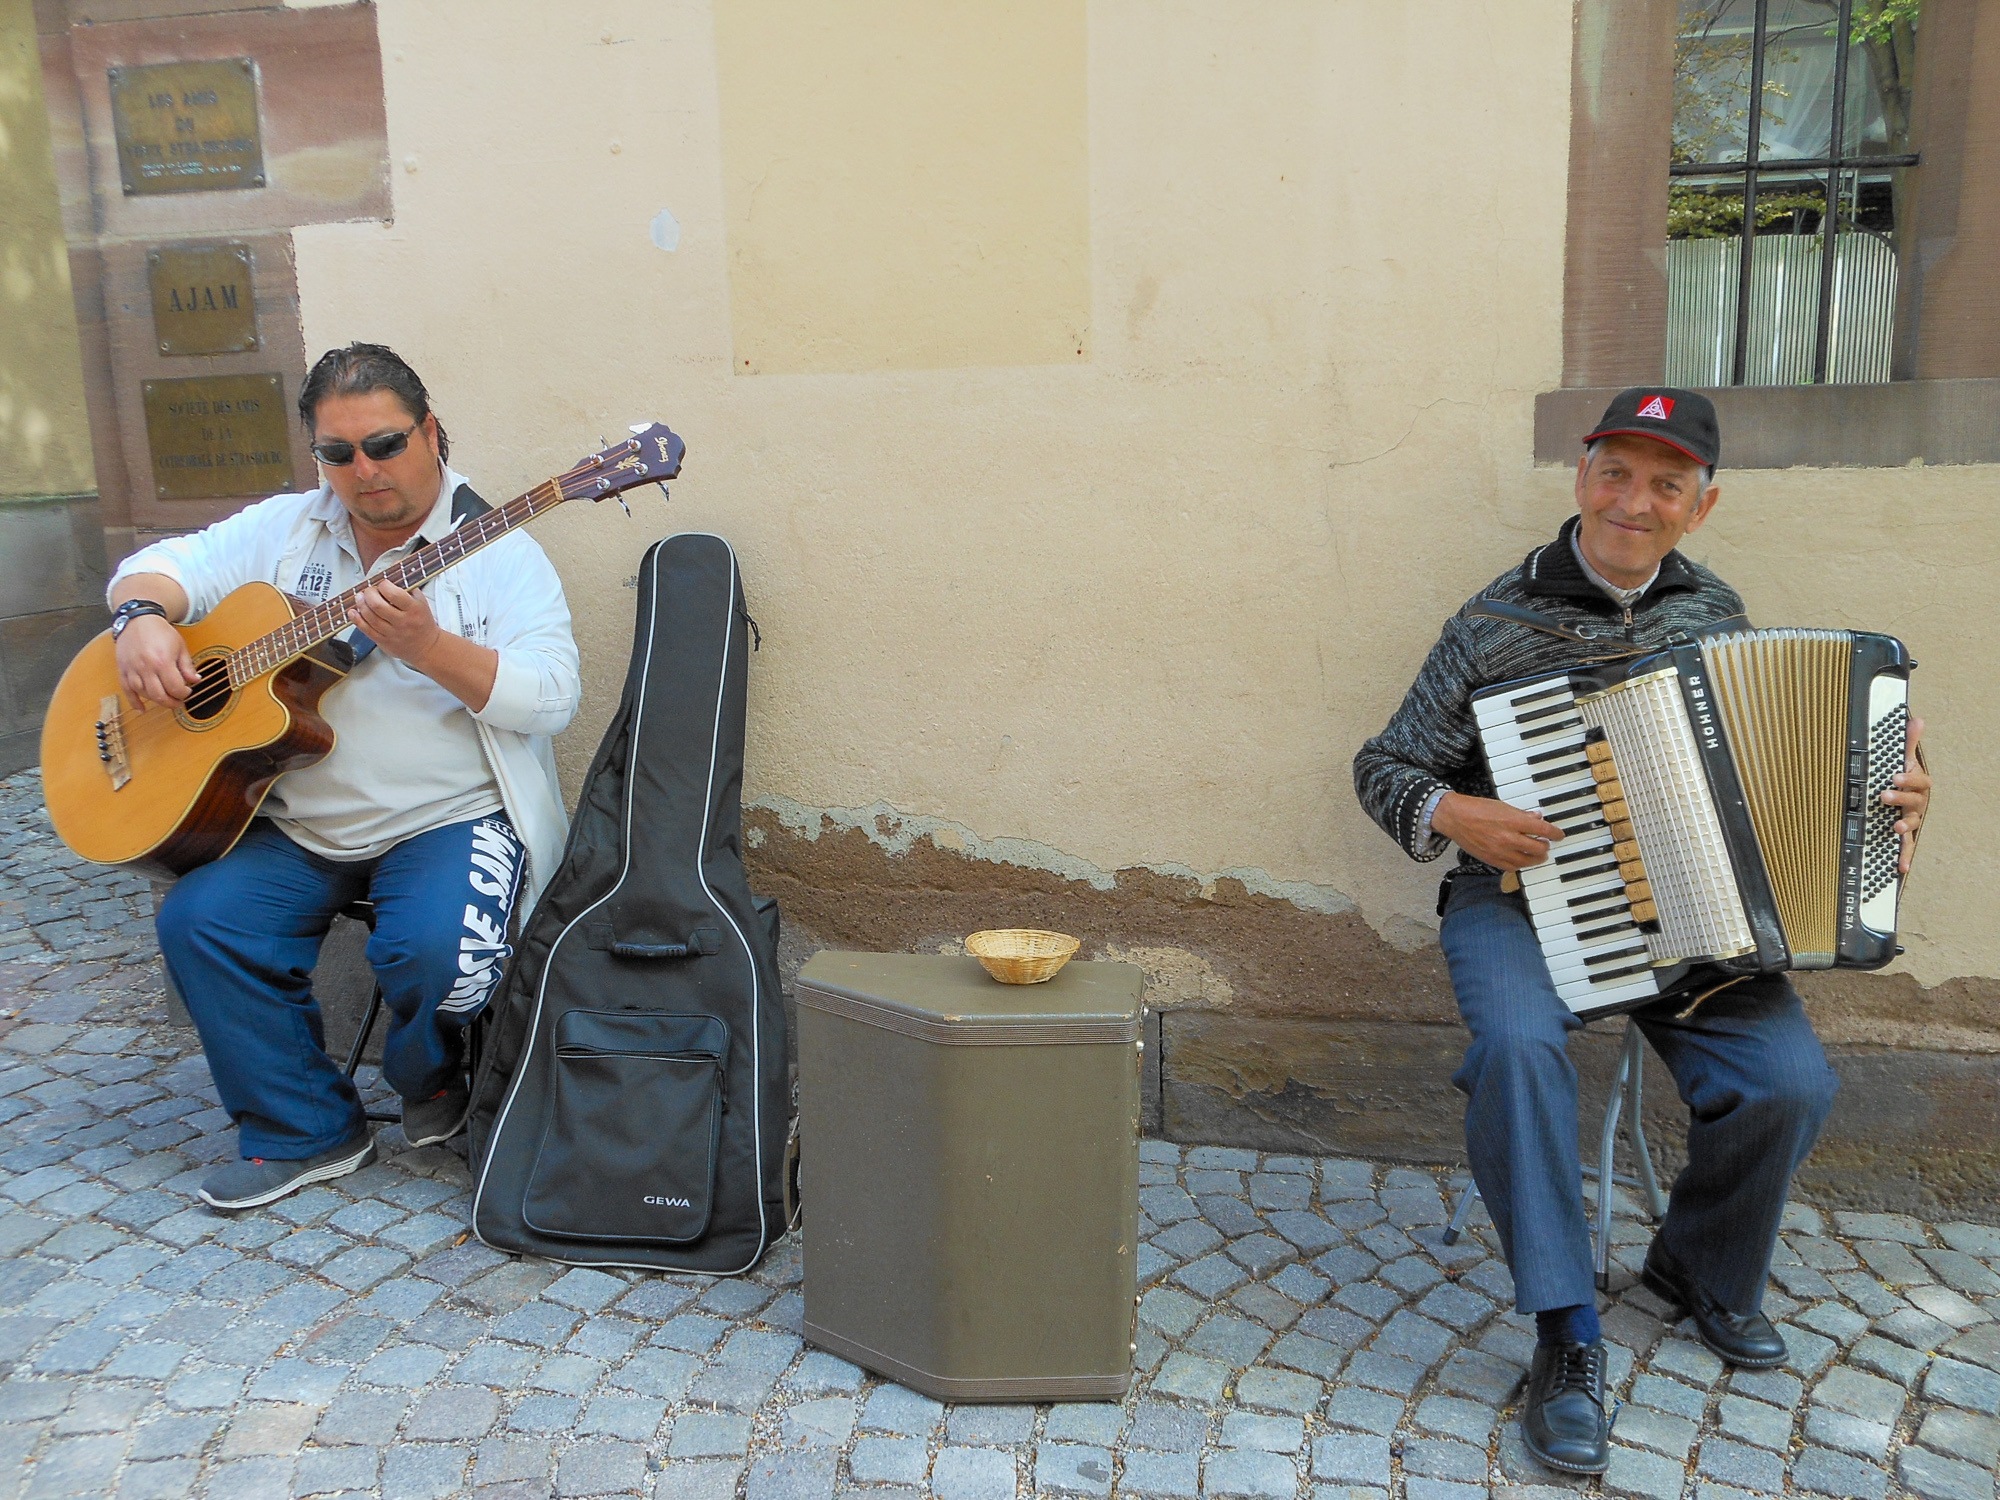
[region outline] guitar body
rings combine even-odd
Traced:
[[[240,647],[290,622],[303,607],[267,583],[249,583],[231,593],[199,623],[179,627],[197,667],[212,678],[190,696],[195,708],[138,704],[121,689],[109,630],[87,645],[64,673],[47,711],[40,747],[44,794],[56,832],[75,853],[96,863],[137,865],[176,875],[221,856],[240,838],[278,775],[322,760],[334,745],[334,732],[317,710],[322,695],[344,677],[324,646],[234,690],[226,690],[226,662]]]

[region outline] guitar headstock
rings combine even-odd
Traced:
[[[634,425],[632,437],[585,458],[556,480],[566,498],[600,499],[643,485],[677,478],[686,447],[682,439],[663,424]]]

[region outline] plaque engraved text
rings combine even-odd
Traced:
[[[148,254],[149,285],[158,352],[164,355],[211,355],[254,350],[258,343],[249,247],[241,243],[215,246],[161,248]]]
[[[265,186],[254,63],[247,58],[112,67],[109,72],[113,120],[123,190],[129,196]]]
[[[292,488],[292,465],[281,378],[276,373],[147,380],[141,383],[155,493],[161,499],[268,495]]]

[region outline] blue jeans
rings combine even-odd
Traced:
[[[1576,1072],[1566,1053],[1567,1036],[1582,1024],[1555,994],[1522,897],[1501,893],[1497,876],[1460,873],[1454,880],[1440,935],[1461,1014],[1473,1038],[1453,1082],[1467,1097],[1466,1132],[1469,1163],[1513,1274],[1519,1310],[1531,1312],[1594,1302],[1594,1271],[1581,1191]],[[1673,1015],[1691,996],[1636,1012],[1634,1019],[1672,1074],[1690,1113],[1686,1166],[1673,1185],[1668,1214],[1657,1235],[1664,1246],[1723,1305],[1744,1315],[1759,1309],[1791,1177],[1817,1140],[1837,1082],[1791,984],[1782,974],[1748,978],[1711,996],[1683,1020]]]
[[[359,1138],[367,1123],[355,1088],[325,1051],[322,1016],[310,985],[321,942],[339,909],[365,896],[375,904],[375,925],[365,953],[383,989],[387,1020],[382,1075],[404,1098],[429,1099],[462,1073],[463,1029],[491,997],[509,953],[508,924],[525,861],[521,845],[505,815],[496,814],[415,835],[373,861],[334,862],[306,850],[260,818],[228,854],[181,877],[161,904],[156,927],[166,965],[195,1022],[222,1103],[237,1124],[242,1156],[286,1161],[315,1155]]]

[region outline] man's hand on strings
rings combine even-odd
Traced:
[[[498,652],[440,628],[424,595],[379,578],[360,590],[349,617],[386,653],[427,676],[460,699],[475,713],[482,711],[490,699],[499,664]]]
[[[358,592],[349,618],[386,653],[420,671],[425,671],[424,661],[437,644],[442,633],[423,594],[403,588],[383,577],[366,585]]]
[[[142,702],[168,706],[187,700],[192,686],[201,680],[180,631],[158,615],[142,615],[129,620],[116,641],[115,657],[121,685],[132,698]]]

